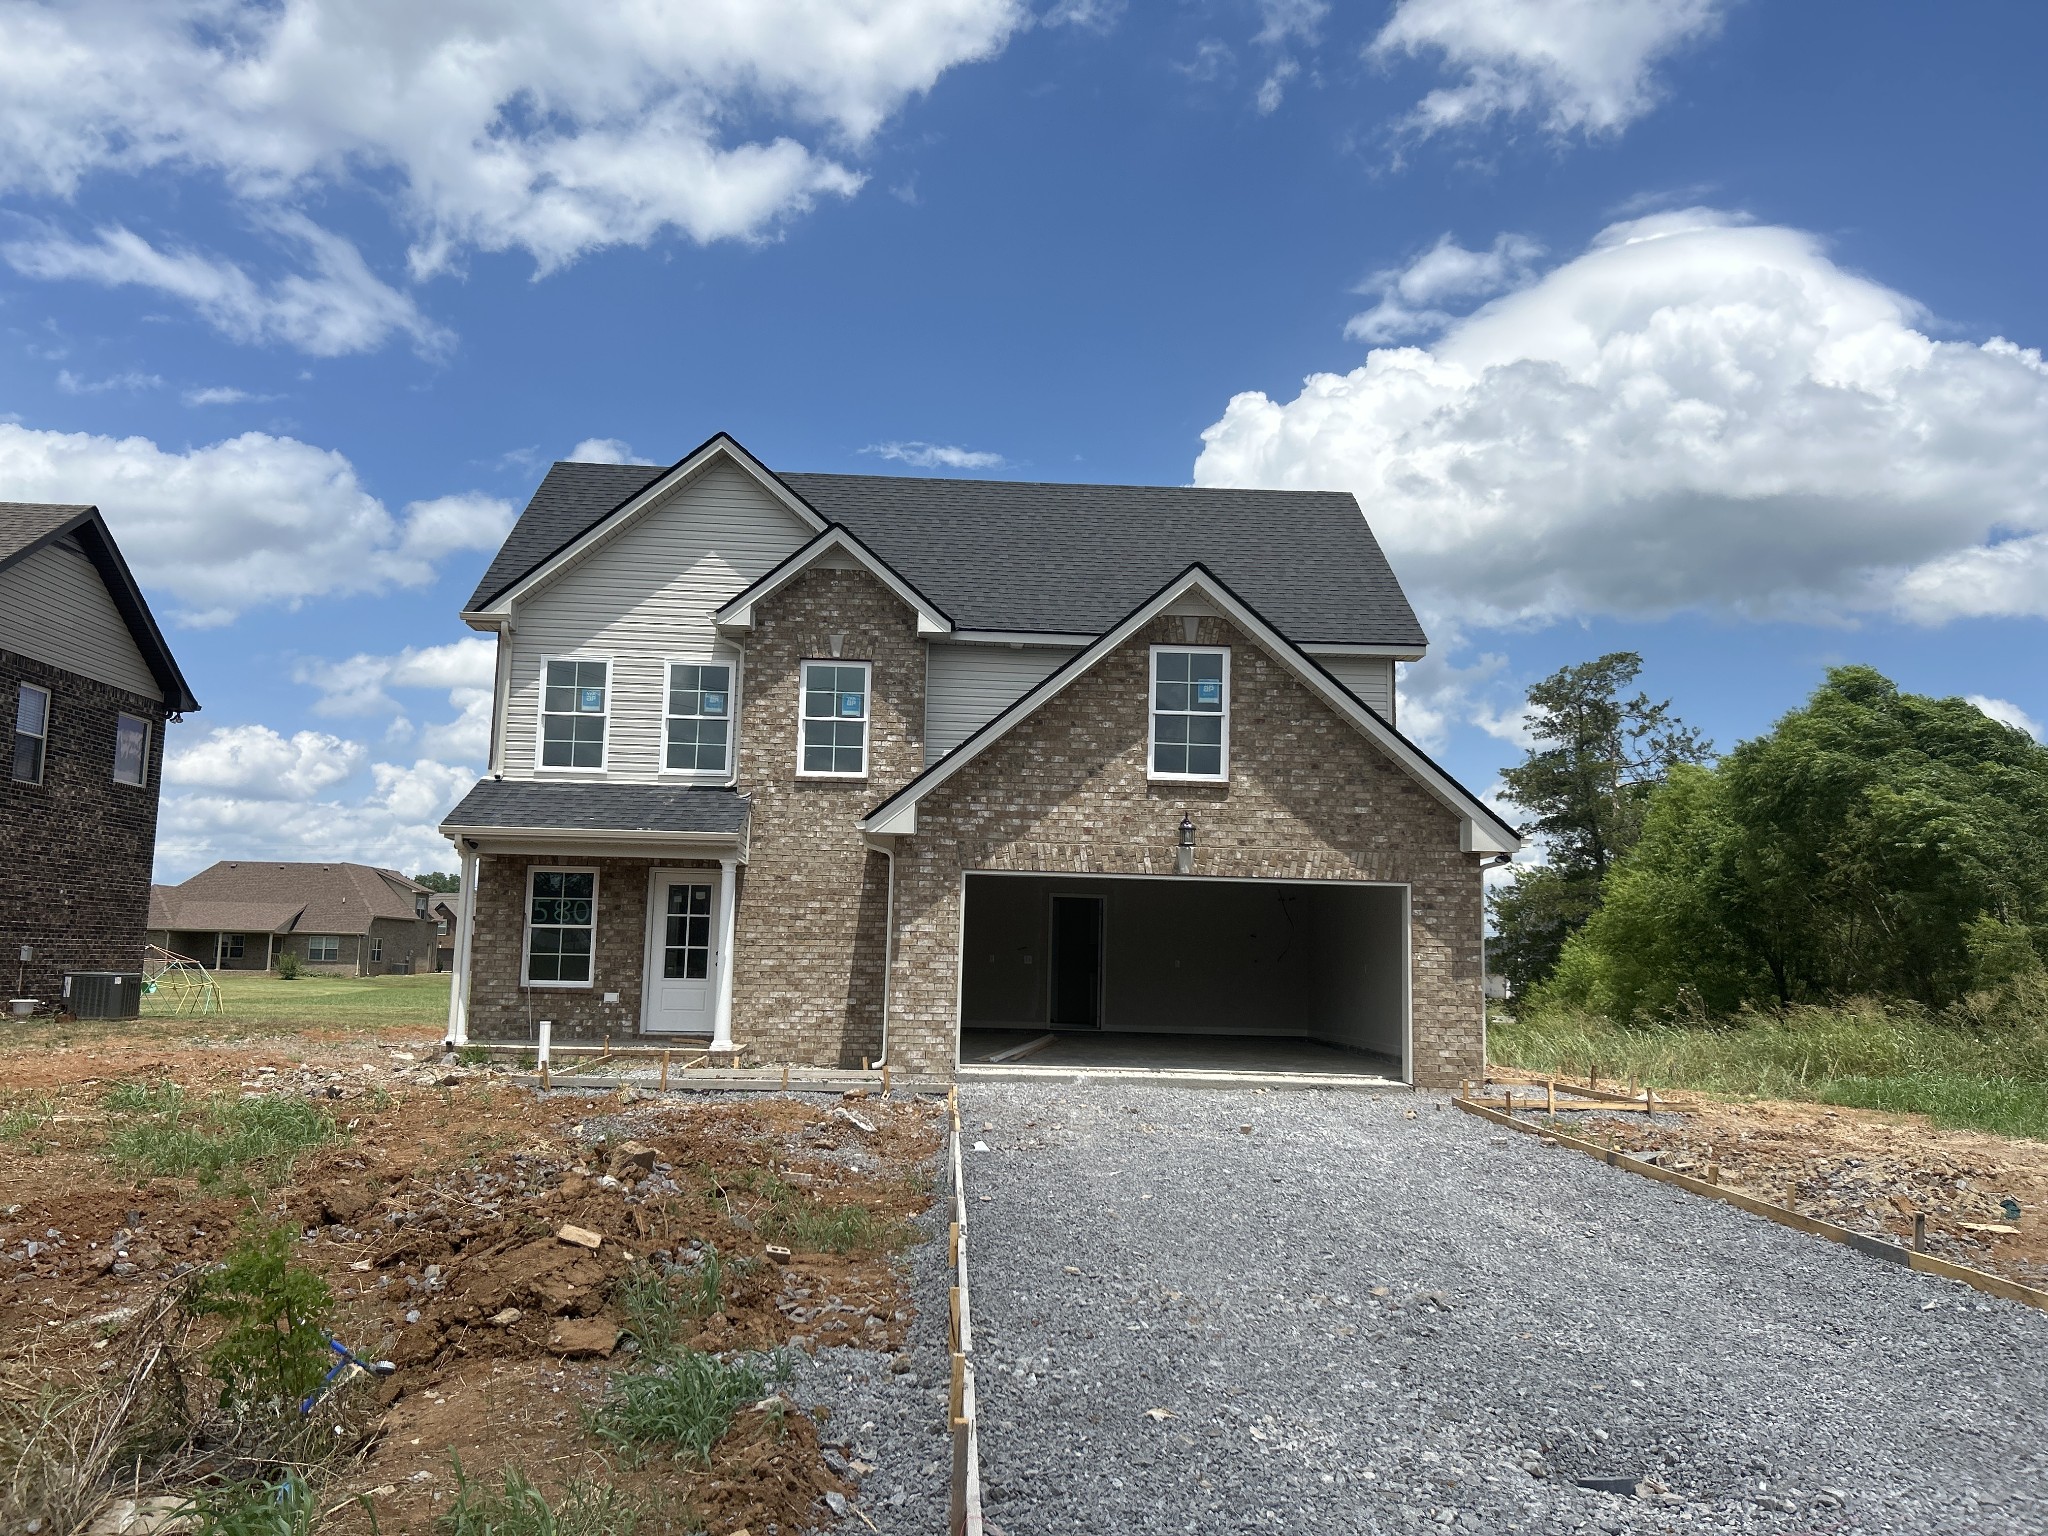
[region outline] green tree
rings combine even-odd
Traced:
[[[1497,889],[1489,901],[1496,933],[1492,965],[1519,992],[1550,976],[1566,941],[1598,910],[1605,875],[1638,840],[1651,794],[1676,764],[1705,762],[1711,745],[1674,715],[1669,701],[1653,702],[1642,692],[1624,696],[1642,668],[1635,652],[1616,652],[1555,672],[1530,688],[1528,721],[1533,742],[1523,762],[1502,771],[1507,796],[1532,814],[1522,831],[1544,838],[1547,861]]]
[[[425,872],[412,877],[415,883],[433,892],[445,894],[458,892],[460,888],[459,876],[451,873]]]
[[[1624,1018],[1839,1000],[1862,993],[1938,1007],[2039,974],[2048,948],[2048,750],[1963,701],[1905,694],[1873,668],[1834,668],[1805,706],[1784,716],[1767,735],[1742,743],[1712,771],[1677,767],[1651,796],[1636,846],[1615,862],[1602,886],[1599,909],[1566,944],[1543,997]]]

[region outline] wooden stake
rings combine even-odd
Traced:
[[[1914,1219],[1913,1249],[1917,1252],[1926,1252],[1926,1219],[1924,1213],[1916,1213]]]
[[[788,1091],[790,1078],[790,1066],[785,1062],[782,1067],[781,1082],[781,1090],[785,1095]]]
[[[1547,1085],[1546,1104],[1546,1112],[1550,1115],[1554,1116],[1556,1112],[1556,1079],[1554,1075],[1549,1078]]]
[[[667,1093],[670,1064],[670,1051],[664,1050],[661,1057],[660,1076],[660,1088],[663,1093]]]
[[[544,1059],[540,1064],[541,1084],[544,1093],[550,1091],[550,1072],[548,1062]]]
[[[865,1073],[871,1070],[870,1065],[870,1059],[865,1056],[862,1059],[862,1071]]]
[[[885,1099],[890,1093],[890,1064],[885,1060],[882,1070],[882,1092]]]

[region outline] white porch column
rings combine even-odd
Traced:
[[[465,848],[461,852],[460,893],[457,937],[451,983],[450,1009],[447,1035],[448,1043],[458,1047],[467,1044],[467,1015],[473,930],[479,860],[476,853]]]
[[[718,972],[712,1050],[728,1050],[732,1046],[733,949],[736,920],[736,858],[724,857],[720,862]]]

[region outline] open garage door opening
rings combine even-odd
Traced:
[[[1409,989],[1408,894],[1406,886],[1207,878],[1082,877],[985,873],[966,875],[961,982],[961,1065],[1337,1074],[1408,1080]]]

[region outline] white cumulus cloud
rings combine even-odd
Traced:
[[[440,820],[475,780],[470,769],[421,758],[409,765],[379,762],[370,764],[367,785],[323,798],[286,799],[200,789],[166,792],[160,813],[156,872],[158,880],[178,881],[222,858],[285,860],[345,860],[398,869],[406,873],[456,867],[450,843],[435,830]]]
[[[172,596],[188,624],[222,624],[251,608],[324,596],[424,585],[433,578],[435,562],[454,552],[495,549],[514,518],[510,504],[473,494],[416,502],[395,515],[363,487],[346,456],[287,437],[251,432],[203,447],[174,452],[145,438],[48,431],[0,420],[0,498],[31,501],[91,503],[101,508],[144,588]]]
[[[1375,58],[1435,56],[1456,82],[1430,92],[1409,114],[1403,126],[1420,136],[1484,125],[1495,118],[1532,118],[1555,136],[1614,134],[1651,109],[1660,97],[1655,68],[1682,46],[1709,38],[1720,26],[1724,0],[1402,0],[1367,50]]]
[[[162,772],[166,783],[190,789],[225,791],[260,800],[308,800],[348,779],[363,766],[367,755],[363,745],[322,732],[300,731],[287,738],[268,726],[253,724],[213,728],[199,742],[167,752]]]
[[[995,55],[1029,15],[1022,0],[698,0],[685,4],[590,5],[579,0],[529,0],[521,5],[344,0],[76,0],[0,6],[0,189],[66,198],[101,173],[219,182],[249,206],[287,208],[337,186],[389,198],[410,237],[416,276],[454,266],[465,250],[525,250],[546,271],[606,245],[645,243],[671,230],[698,242],[762,237],[821,198],[851,196],[863,182],[856,158],[884,122],[953,67]]]
[[[1204,435],[1196,483],[1352,489],[1400,572],[1429,607],[1469,623],[1498,624],[1592,614],[1655,616],[1691,609],[1837,621],[1878,610],[1933,624],[1964,614],[2048,614],[2048,372],[2039,353],[2004,341],[1935,340],[1917,303],[1835,263],[1814,235],[1691,209],[1619,223],[1531,283],[1451,323],[1432,345],[1375,349],[1356,370],[1311,375],[1291,401],[1240,393]]]
[[[20,273],[36,278],[85,280],[109,287],[137,286],[180,299],[225,336],[246,344],[282,343],[314,356],[329,357],[375,350],[394,332],[408,336],[422,355],[439,356],[452,344],[453,336],[424,317],[412,298],[383,282],[371,271],[354,245],[298,214],[279,213],[266,220],[270,227],[306,253],[312,270],[262,282],[233,261],[184,249],[163,250],[119,224],[99,229],[89,244],[50,230],[0,246],[0,254]]]
[[[569,462],[607,464],[645,464],[653,462],[636,455],[629,444],[618,438],[603,438],[591,437],[578,442],[567,456]]]
[[[999,453],[913,440],[884,442],[863,447],[860,452],[918,468],[975,469],[992,469],[1002,467],[1007,460]]]
[[[410,724],[392,690],[423,690],[444,693],[455,717],[422,730],[418,745],[435,758],[480,764],[487,758],[496,653],[494,639],[474,634],[449,643],[382,655],[361,653],[339,661],[304,662],[294,671],[295,680],[317,688],[321,695],[314,707],[321,714],[331,716],[383,715]]]
[[[1452,301],[1473,301],[1527,285],[1535,276],[1534,261],[1543,254],[1541,246],[1524,236],[1503,232],[1486,251],[1467,251],[1448,233],[1405,267],[1380,270],[1361,285],[1360,291],[1377,296],[1377,304],[1352,318],[1344,328],[1347,338],[1374,344],[1439,330],[1456,318],[1441,306]]]

